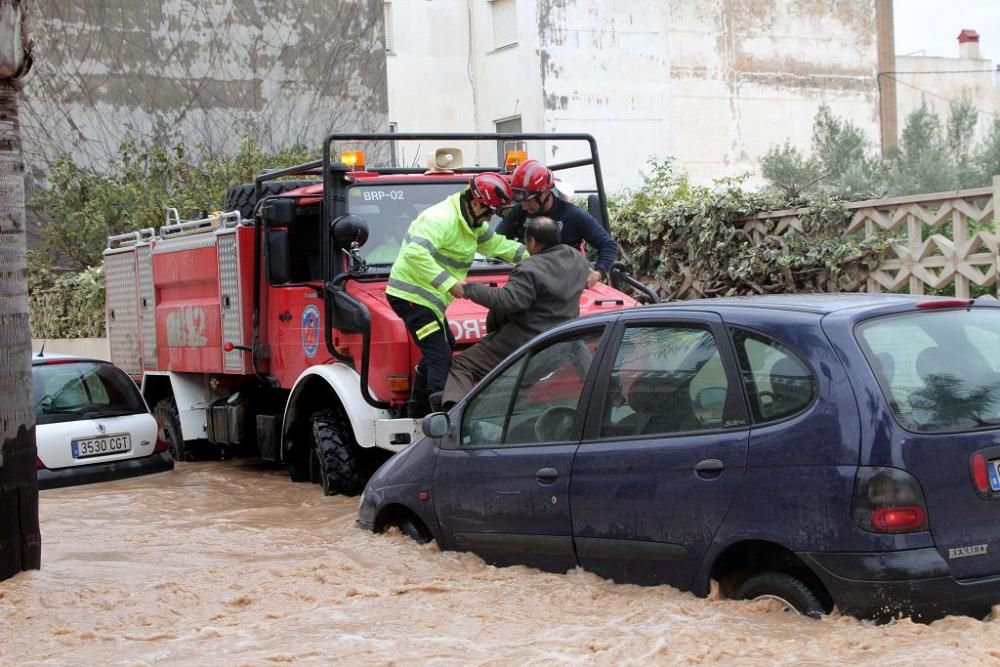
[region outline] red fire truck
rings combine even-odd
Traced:
[[[420,352],[386,302],[385,285],[408,225],[420,211],[467,185],[469,177],[488,168],[462,168],[455,159],[458,149],[439,149],[430,170],[407,167],[371,168],[361,151],[342,150],[345,145],[383,146],[389,142],[545,141],[586,145],[588,157],[549,166],[555,171],[591,167],[597,189],[589,198],[590,211],[606,225],[607,207],[595,139],[587,134],[331,134],[323,143],[323,159],[259,174],[254,184],[229,190],[223,213],[185,222],[172,209],[165,226],[110,238],[104,256],[107,297],[107,324],[112,360],[137,379],[176,458],[185,460],[195,444],[206,442],[234,451],[250,450],[266,460],[286,464],[293,480],[320,482],[325,493],[357,494],[378,465],[417,436],[419,424],[405,416],[413,369]],[[460,351],[485,335],[485,309],[467,300],[455,300],[446,313]],[[609,285],[599,284],[581,296],[581,314],[634,305],[637,301]],[[485,259],[475,261],[468,279],[503,285],[511,267]],[[656,296],[619,270],[616,284],[627,283],[651,300]]]

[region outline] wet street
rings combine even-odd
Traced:
[[[557,576],[519,567],[497,569],[468,554],[441,553],[432,545],[419,546],[399,534],[373,535],[354,528],[357,498],[323,498],[316,486],[291,483],[285,474],[244,461],[178,464],[175,473],[41,493],[43,569],[0,583],[0,665],[129,665],[420,664],[832,664],[1000,664],[1000,622],[951,617],[927,626],[904,621],[876,627],[843,616],[814,621],[778,611],[763,603],[704,600],[671,589],[616,585],[579,570]]]

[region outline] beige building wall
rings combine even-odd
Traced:
[[[62,354],[110,361],[110,351],[108,338],[81,338],[79,339],[32,339],[32,354],[34,355],[41,351],[45,354]]]
[[[898,126],[901,132],[905,126],[907,117],[924,103],[938,114],[943,123],[947,121],[952,100],[968,99],[980,112],[976,130],[977,138],[981,138],[990,130],[993,118],[1000,117],[1000,75],[993,61],[979,58],[906,56],[896,55],[897,73],[891,75],[896,84]],[[956,56],[959,56],[959,46],[956,42]]]
[[[607,0],[391,0],[393,54],[388,58],[389,118],[403,131],[447,129],[493,131],[497,120],[520,116],[523,131],[588,132],[597,137],[609,191],[638,185],[649,159],[672,157],[700,181],[752,171],[770,147],[788,140],[805,151],[809,148],[813,118],[821,103],[860,126],[877,147],[880,128],[876,82],[878,56],[875,0],[634,0],[626,3]],[[517,42],[499,49],[494,46],[494,11],[496,2],[516,2]],[[548,162],[574,157],[566,146],[531,147]],[[481,164],[493,164],[495,148],[485,146],[472,151]]]
[[[834,114],[856,123],[877,146],[879,141],[878,97],[875,82],[877,67],[876,19],[874,2],[702,0],[670,3],[672,153],[699,181],[753,171],[760,157],[773,145],[787,141],[808,152],[814,115],[822,103],[830,106]]]

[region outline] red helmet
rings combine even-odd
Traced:
[[[511,186],[499,173],[487,172],[475,176],[470,183],[470,188],[473,199],[483,204],[492,210],[496,211],[510,206],[513,200]]]
[[[536,194],[542,194],[554,189],[554,174],[538,160],[532,159],[524,162],[516,167],[512,174],[511,179],[513,193],[515,201],[519,201]]]

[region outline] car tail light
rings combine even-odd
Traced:
[[[41,460],[40,457],[36,456],[36,470],[45,469],[45,466]]]
[[[874,528],[880,532],[892,533],[899,532],[908,532],[920,529],[926,522],[926,512],[921,506],[905,506],[903,507],[890,507],[878,508],[871,511],[871,522]]]
[[[975,454],[972,459],[972,477],[977,491],[981,493],[987,493],[989,489],[988,484],[988,473],[986,460],[983,454]]]
[[[154,454],[163,452],[168,450],[169,448],[168,444],[164,436],[162,427],[158,427],[156,441],[153,452]]]
[[[894,468],[872,467],[859,467],[855,480],[853,506],[853,517],[857,525],[867,532],[880,533],[902,533],[927,530],[927,511],[921,487],[915,478],[907,472]]]

